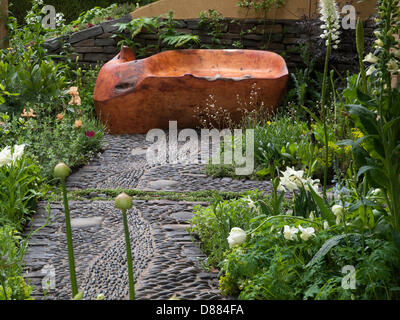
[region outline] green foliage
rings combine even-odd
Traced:
[[[1,58],[0,67],[0,77],[2,85],[12,92],[18,93],[18,95],[6,95],[4,104],[0,107],[0,111],[16,114],[21,113],[27,102],[38,103],[55,99],[60,94],[66,83],[62,64],[58,65],[49,58],[44,57],[43,49],[36,50],[32,47],[24,48],[20,51],[16,46],[9,50],[3,50],[0,54]]]
[[[47,55],[47,51],[42,47],[44,31],[39,21],[34,20],[23,29],[19,29],[15,20],[10,16],[9,29],[10,27],[10,47],[0,51],[0,84],[8,91],[14,93],[4,96],[4,102],[0,107],[0,112],[7,112],[11,114],[20,114],[28,102],[32,103],[51,102],[56,100],[66,85],[66,81],[67,66],[61,63],[57,64],[53,61],[51,56]],[[31,14],[35,16],[38,5],[36,3]]]
[[[120,6],[125,4],[129,1],[125,0],[84,0],[86,1],[74,0],[67,1],[59,0],[46,0],[44,4],[52,5],[56,8],[56,12],[62,12],[65,16],[68,23],[77,19],[81,14],[81,13],[89,10],[95,7],[107,7],[112,4],[117,4]],[[31,0],[9,0],[10,8],[11,13],[17,18],[19,23],[23,24],[27,12],[31,7]],[[158,0],[138,0],[134,3],[139,3],[140,7],[147,4]]]
[[[7,224],[11,225],[15,228],[21,228],[34,207],[35,201],[41,194],[39,191],[42,180],[39,167],[30,159],[25,156],[9,165],[3,165],[0,169],[0,226]]]
[[[282,197],[276,209],[261,193],[257,192],[248,192],[246,195],[234,200],[223,200],[217,195],[210,207],[204,208],[197,206],[194,211],[194,216],[191,221],[192,227],[190,232],[200,238],[203,251],[208,255],[207,262],[209,266],[215,266],[223,259],[224,253],[228,248],[227,238],[232,228],[238,227],[244,230],[249,230],[261,217],[275,212],[274,209],[283,210]]]
[[[285,240],[280,231],[285,222],[276,220],[263,225],[260,229],[254,232],[252,237],[240,247],[234,248],[226,253],[220,265],[223,275],[220,280],[220,288],[225,295],[239,295],[239,299],[385,299],[399,298],[395,290],[400,280],[398,275],[399,261],[399,252],[393,242],[381,239],[366,239],[367,251],[363,252],[360,243],[360,237],[348,238],[347,243],[343,237],[313,264],[306,265],[324,244],[330,240],[335,235],[334,231],[326,231],[319,229],[315,236],[306,241],[300,240]],[[343,276],[342,268],[347,265],[353,265],[356,271],[356,289],[345,289],[342,285]]]
[[[241,8],[246,10],[246,18],[250,11],[254,11],[258,15],[262,15],[263,27],[264,27],[263,34],[263,40],[264,44],[260,49],[266,50],[268,46],[270,39],[271,39],[272,31],[270,31],[268,39],[267,38],[266,27],[267,29],[267,15],[271,9],[277,9],[283,7],[285,4],[286,0],[260,0],[248,1],[238,0],[237,6]],[[246,32],[251,33],[253,30],[250,29]],[[242,31],[241,33],[243,33],[243,29]]]
[[[21,238],[16,230],[10,226],[7,225],[0,227],[0,300],[29,300],[31,299],[30,295],[33,289],[25,283],[24,279],[20,275],[22,271],[21,265],[23,256],[23,251],[20,244]]]
[[[213,9],[209,9],[208,11],[204,11],[200,12],[200,16],[199,27],[206,29],[210,32],[207,33],[211,38],[212,45],[202,45],[202,47],[210,49],[211,48],[215,49],[219,49],[223,47],[222,38],[227,31],[227,26],[225,23],[225,19],[222,14],[217,11]]]
[[[66,113],[62,120],[57,120],[54,116],[50,117],[49,116],[38,119],[32,119],[25,120],[21,118],[15,118],[11,121],[7,121],[0,130],[0,135],[2,143],[11,144],[18,144],[25,143],[29,145],[27,149],[27,154],[38,161],[41,165],[41,174],[48,179],[52,179],[52,172],[55,165],[61,161],[66,163],[73,167],[85,164],[87,160],[95,155],[101,150],[104,127],[99,122],[84,115],[79,118],[84,125],[80,128],[75,127],[75,114]],[[88,131],[92,131],[96,134],[92,137],[85,136]]]
[[[398,25],[399,17],[390,13],[397,8],[398,1],[391,1],[381,0],[379,8],[379,14],[380,18],[377,31],[378,39],[375,46],[374,56],[377,57],[377,62],[369,68],[372,87],[368,94],[356,89],[356,100],[346,106],[348,111],[356,126],[362,132],[362,136],[356,142],[348,140],[342,143],[352,147],[358,170],[357,178],[365,176],[370,187],[381,188],[386,195],[387,202],[392,218],[392,225],[396,231],[400,231],[400,178],[400,164],[398,160],[400,155],[400,94],[398,89],[392,87],[391,72],[398,72],[399,59],[391,48],[395,48],[399,42],[392,35],[397,33],[399,29]],[[389,65],[397,70],[389,70]]]
[[[172,10],[163,18],[160,16],[156,18],[141,18],[133,19],[127,23],[117,23],[118,31],[123,33],[118,34],[117,37],[123,39],[117,43],[119,46],[126,45],[135,51],[137,57],[145,57],[155,53],[161,52],[162,49],[166,47],[171,49],[193,47],[199,44],[199,39],[197,35],[188,34],[177,31],[178,22],[173,19],[173,12]],[[135,37],[145,30],[148,33],[157,35],[157,44],[144,46],[136,41],[135,42]],[[124,31],[129,30],[129,36],[126,36]]]

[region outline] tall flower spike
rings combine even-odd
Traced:
[[[332,46],[335,49],[337,49],[340,42],[339,36],[340,34],[339,27],[340,29],[340,16],[338,11],[336,2],[333,0],[320,0],[319,4],[320,8],[321,20],[324,24],[320,28],[324,30],[320,37],[323,39],[327,39],[326,44],[328,47],[328,42],[329,36],[331,36]]]

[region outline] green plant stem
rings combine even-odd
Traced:
[[[5,300],[8,300],[8,298],[7,294],[6,289],[3,278],[3,274],[1,274],[0,276],[3,292],[4,290],[4,294]]]
[[[326,52],[324,71],[322,88],[321,101],[322,115],[325,143],[326,152],[325,153],[325,162],[324,173],[323,194],[325,199],[327,199],[326,190],[327,185],[328,167],[329,154],[328,145],[327,122],[326,98],[327,84],[327,77],[328,73],[329,61],[331,50],[331,34],[329,34],[328,40],[328,44]]]
[[[133,271],[132,257],[131,248],[130,237],[128,223],[127,217],[126,210],[122,210],[124,227],[125,236],[126,244],[127,259],[128,265],[129,288],[129,292],[130,300],[135,300],[134,278]]]
[[[71,227],[69,208],[68,203],[67,192],[64,177],[61,181],[61,185],[63,194],[64,204],[65,217],[66,229],[67,240],[68,252],[69,268],[70,274],[70,278],[72,290],[72,299],[78,294],[78,288],[75,269],[74,253],[73,248],[72,232]]]

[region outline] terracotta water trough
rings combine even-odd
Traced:
[[[128,47],[124,47],[118,55],[103,66],[99,73],[94,92],[94,97],[96,112],[99,118],[108,128],[111,134],[146,133],[153,128],[167,129],[171,120],[176,120],[179,128],[196,128],[199,124],[199,119],[195,116],[197,107],[205,108],[211,95],[218,106],[228,111],[234,121],[239,120],[243,113],[238,111],[238,107],[254,108],[254,104],[244,103],[256,86],[257,90],[257,100],[264,103],[264,107],[273,110],[279,105],[285,93],[288,80],[288,71],[284,59],[279,55],[272,52],[253,50],[180,50],[166,51],[141,60],[136,60],[134,54]]]

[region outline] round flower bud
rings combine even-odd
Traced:
[[[70,169],[65,163],[61,162],[57,164],[54,169],[54,176],[58,178],[66,178],[70,173]]]
[[[132,200],[130,196],[125,193],[120,193],[115,199],[115,207],[119,209],[124,210],[131,209],[132,207]]]

